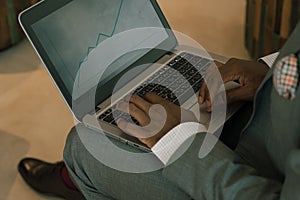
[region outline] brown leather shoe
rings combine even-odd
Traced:
[[[31,158],[26,158],[21,160],[18,166],[19,172],[23,178],[27,183],[29,185],[35,190],[41,193],[54,195],[70,200],[85,200],[84,196],[77,190],[73,190],[67,187],[63,181],[61,174],[61,170],[63,166],[65,166],[64,162],[60,162],[53,164],[42,161],[37,159]]]

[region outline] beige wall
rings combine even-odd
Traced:
[[[158,0],[165,14],[173,29],[184,33],[196,40],[207,50],[230,57],[234,57],[249,58],[248,54],[244,46],[244,28],[245,20],[246,0]]]

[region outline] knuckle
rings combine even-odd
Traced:
[[[125,112],[128,111],[128,105],[127,104],[122,102],[123,103],[119,103],[117,108]]]
[[[137,100],[137,96],[135,94],[131,96],[130,100],[131,102],[135,102]]]
[[[129,111],[132,112],[137,112],[137,107],[131,103],[129,105]]]

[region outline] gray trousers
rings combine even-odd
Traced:
[[[76,129],[80,129],[82,134],[97,134],[100,140],[104,139],[105,136],[84,127],[83,125],[79,124],[70,131],[66,143],[64,153],[64,160],[68,168],[71,177],[87,199],[140,199],[165,199],[179,200],[191,199],[190,195],[184,191],[175,183],[168,180],[163,174],[163,169],[148,173],[126,173],[108,167],[96,159],[85,147]],[[223,141],[228,145],[226,146],[221,142],[215,146],[215,150],[211,156],[207,156],[202,162],[206,162],[209,168],[214,160],[221,160],[225,158],[232,160],[233,151],[226,147],[229,146],[233,146],[230,148],[234,149],[238,140],[239,135],[244,125],[247,121],[251,112],[251,107],[245,107],[238,113],[237,117],[233,117],[228,124],[224,127],[222,135],[232,139],[229,141]],[[126,151],[135,152],[139,153],[141,150],[114,140],[115,144]],[[196,169],[194,180],[196,178],[206,177],[207,167],[204,170]],[[198,147],[190,149],[191,153],[197,154],[199,149]],[[205,183],[212,186],[214,185],[213,181],[208,181]],[[192,160],[183,162],[192,164],[196,161]],[[182,173],[182,170],[176,171],[177,175]],[[196,146],[201,145],[201,137],[198,137],[200,142]],[[104,144],[103,147],[99,146],[96,148],[108,148]],[[188,178],[183,174],[182,180]],[[203,186],[195,190],[205,189]],[[194,181],[187,180],[187,182],[192,182]],[[196,184],[194,187],[198,187]]]
[[[64,151],[64,160],[65,162],[71,177],[80,190],[87,199],[116,199],[120,200],[124,199],[128,199],[132,200],[137,199],[153,199],[157,200],[161,199],[166,200],[168,199],[175,200],[193,199],[189,195],[176,185],[163,176],[163,170],[158,170],[147,173],[128,173],[119,171],[108,167],[94,157],[87,149],[84,145],[76,129],[80,128],[80,132],[86,132],[86,134],[94,132],[100,140],[106,136],[95,132],[79,124],[71,130],[68,136]],[[207,169],[214,160],[221,160],[223,156],[231,159],[233,152],[222,143],[220,143],[214,148],[216,153],[206,157],[203,161],[208,164],[203,169],[199,168],[192,179],[204,177],[207,172]],[[125,150],[139,153],[141,150],[117,141],[113,141],[116,145]],[[191,177],[183,175],[181,180],[189,182],[190,181],[184,179],[190,179]],[[197,154],[198,148],[191,148],[190,153],[194,153]],[[204,137],[199,136],[197,146],[199,146]],[[176,171],[177,175],[183,172],[184,168]],[[184,164],[193,163],[193,159],[189,161],[185,161]],[[197,184],[192,187],[197,187],[199,191],[202,189]],[[213,182],[209,181],[205,183],[214,186]],[[104,144],[102,148],[108,148]],[[101,146],[96,147],[101,150]]]
[[[174,200],[178,199],[182,200],[186,199],[190,199],[189,196],[162,176],[162,170],[158,170],[150,173],[129,173],[121,172],[106,166],[92,156],[83,144],[77,132],[75,126],[70,132],[67,139],[64,151],[64,159],[71,177],[80,190],[87,199],[119,199],[117,200],[126,199],[132,199],[130,200],[139,199],[163,199],[165,200],[170,199]],[[138,149],[117,141],[113,142],[125,150],[133,152],[137,152],[142,151]],[[86,128],[87,133],[92,130]],[[107,137],[98,133],[100,137]],[[85,128],[79,124],[80,128],[83,129]]]

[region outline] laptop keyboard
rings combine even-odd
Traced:
[[[150,92],[154,93],[163,98],[179,106],[181,101],[181,105],[193,95],[198,92],[203,82],[205,72],[212,62],[211,60],[197,56],[184,52],[179,55],[172,60],[161,69],[153,75],[136,89],[129,94],[137,94],[142,97],[146,94]],[[106,112],[99,116],[99,119],[104,121],[110,124],[117,125],[115,121],[121,118],[127,120],[132,120],[135,124],[139,124],[137,120],[132,117],[128,114],[118,110],[113,107],[106,111]],[[177,95],[176,97],[175,92]]]

